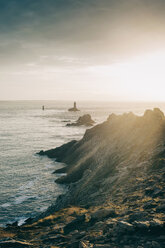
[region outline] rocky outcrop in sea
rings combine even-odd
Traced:
[[[87,114],[84,115],[79,117],[77,121],[72,123],[68,123],[65,125],[69,127],[70,126],[93,126],[95,122],[95,121],[92,120],[91,115]]]
[[[113,248],[161,248],[165,247],[165,138],[165,115],[158,109],[146,111],[143,116],[137,116],[132,113],[117,115],[111,114],[105,122],[87,130],[83,138],[78,141],[74,140],[60,147],[46,151],[42,151],[38,154],[54,158],[58,161],[67,164],[64,168],[55,171],[58,173],[66,173],[66,175],[57,179],[58,183],[67,184],[69,189],[65,195],[61,195],[57,200],[54,206],[52,206],[43,214],[20,227],[9,225],[5,230],[1,230],[0,236],[1,240],[0,247],[49,247],[84,248],[88,247]],[[20,242],[24,244],[17,244]]]

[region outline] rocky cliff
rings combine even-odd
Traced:
[[[55,173],[67,173],[56,181],[58,182],[68,184],[69,188],[68,192],[58,198],[55,205],[50,207],[48,211],[20,228],[10,226],[7,230],[3,230],[5,237],[8,235],[13,235],[15,242],[24,242],[25,247],[63,247],[80,248],[84,247],[121,248],[161,248],[165,247],[165,202],[164,198],[165,194],[165,115],[159,109],[147,110],[143,116],[137,116],[132,113],[120,115],[118,116],[114,114],[110,115],[105,122],[87,130],[83,138],[79,141],[72,141],[60,147],[47,151],[42,151],[38,154],[48,156],[66,164],[65,168],[55,171]],[[1,242],[0,247],[22,247],[20,246],[10,246],[11,240]]]
[[[136,193],[135,185],[139,185],[142,180],[147,183],[146,178],[152,175],[160,174],[161,171],[164,170],[165,154],[165,118],[163,113],[159,109],[155,109],[152,111],[148,109],[142,117],[136,116],[132,113],[126,114],[119,116],[112,114],[104,123],[87,130],[83,138],[79,141],[73,141],[58,148],[43,152],[40,152],[41,155],[46,155],[59,161],[66,163],[67,166],[61,169],[56,171],[56,173],[67,173],[67,175],[62,177],[57,180],[58,183],[63,183],[71,185],[68,194],[71,194],[72,197],[65,197],[64,203],[68,198],[68,204],[78,204],[84,206],[91,205],[97,205],[115,198],[119,195],[124,196],[128,191]]]

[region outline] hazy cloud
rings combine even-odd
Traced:
[[[108,64],[140,54],[163,48],[165,43],[165,34],[164,30],[165,22],[165,0],[34,0],[0,0],[0,66],[2,71],[17,71],[21,70],[25,71],[30,67],[41,71],[45,67],[53,66],[56,68],[61,67],[61,70],[69,66],[73,69],[75,67],[84,67],[103,64]]]

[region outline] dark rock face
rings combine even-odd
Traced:
[[[100,188],[100,180],[106,181],[107,186],[104,185],[106,191],[110,192],[108,184],[112,186],[112,181],[116,180],[120,183],[124,184],[125,181],[131,172],[134,177],[137,173],[140,177],[141,173],[149,173],[146,171],[158,168],[164,168],[165,155],[164,150],[165,124],[165,119],[162,115],[162,111],[155,109],[152,111],[146,111],[143,117],[138,117],[131,113],[120,116],[112,114],[107,121],[92,128],[87,130],[82,140],[75,142],[73,146],[71,142],[67,144],[68,148],[67,152],[62,152],[61,156],[56,156],[56,149],[48,151],[42,154],[50,156],[50,153],[60,161],[69,165],[67,169],[68,175],[65,177],[59,178],[58,182],[63,183],[69,183],[78,181],[82,178],[83,180],[78,184],[78,188],[83,187],[84,182],[85,188],[80,192],[84,192],[84,197],[86,187],[91,187],[91,197],[94,186]],[[89,180],[89,184],[85,182]],[[89,199],[89,193],[88,195],[88,201]]]
[[[85,215],[81,215],[83,216],[79,216],[75,219],[69,223],[64,227],[64,233],[67,234],[78,229],[79,231],[80,227],[82,230],[82,226],[85,225]]]
[[[102,220],[109,217],[116,217],[116,213],[114,209],[101,209],[95,212],[91,215],[91,219],[96,220]]]
[[[152,186],[153,185],[146,180],[155,170],[155,182],[161,181],[163,177],[164,164],[165,158],[165,151],[164,147],[165,141],[165,118],[162,112],[158,109],[154,109],[153,111],[149,110],[145,112],[144,116],[140,117],[136,116],[132,113],[126,114],[119,116],[112,114],[107,121],[92,128],[87,130],[82,140],[70,142],[56,149],[44,152],[41,154],[57,158],[57,160],[66,163],[68,166],[61,170],[63,172],[67,172],[67,176],[62,177],[57,180],[58,183],[73,183],[78,182],[74,186],[70,185],[70,190],[72,197],[68,195],[67,199],[71,199],[71,203],[78,204],[99,204],[99,201],[106,201],[108,197],[113,198],[115,194],[123,194],[119,192],[116,191],[124,187],[125,194],[123,196],[123,200],[128,190],[133,191],[133,187],[128,185],[133,185],[139,188],[138,180],[137,178],[145,179],[144,182],[146,188],[151,188],[148,192],[151,198],[155,191],[156,185]],[[132,196],[132,201],[138,200],[138,196]],[[164,195],[163,191],[160,189],[159,196]],[[148,204],[148,209],[152,206]],[[144,188],[144,184],[140,187]]]
[[[104,210],[102,209],[90,207],[89,209],[74,207],[69,207],[56,212],[55,212],[48,216],[37,221],[30,225],[25,225],[19,228],[19,233],[17,230],[14,235],[16,239],[1,240],[0,247],[40,247],[44,248],[51,247],[62,247],[66,248],[81,247],[100,247],[107,248],[109,247],[114,248],[133,247],[131,248],[144,247],[152,248],[156,247],[163,248],[165,240],[164,232],[165,230],[165,221],[161,221],[157,219],[142,221],[129,221],[126,215],[121,218],[118,213],[115,213],[115,217],[113,216],[104,215],[102,220],[100,219],[92,219],[92,215],[97,212]],[[113,206],[117,209],[117,204]],[[109,210],[104,206],[107,211]],[[7,234],[11,236],[11,233]]]
[[[32,247],[32,244],[26,243],[28,242],[24,242],[13,240],[7,240],[9,241],[4,241],[0,242],[0,248],[22,248],[26,247],[24,248]]]
[[[15,240],[24,240],[37,247],[53,247],[76,248],[83,247],[142,248],[161,248],[165,247],[165,159],[165,118],[163,113],[158,109],[154,109],[153,111],[149,110],[145,112],[144,116],[139,117],[131,113],[119,116],[112,114],[105,122],[87,130],[83,138],[79,141],[72,141],[60,147],[47,151],[42,151],[38,154],[48,156],[66,164],[67,166],[57,171],[59,173],[64,171],[67,175],[58,179],[58,183],[65,183],[69,184],[69,189],[67,193],[58,198],[55,205],[50,207],[44,214],[21,227],[14,226],[6,230],[10,234],[4,233],[1,237],[7,237],[7,235],[13,235]]]
[[[94,126],[92,125],[96,122],[94,122],[89,114],[85,114],[87,115],[84,115],[80,117],[79,118],[75,123],[69,123],[65,126],[79,126],[83,125],[88,126]]]
[[[40,155],[46,155],[50,158],[57,158],[55,159],[61,161],[63,158],[63,154],[67,154],[67,152],[69,156],[70,151],[77,142],[76,140],[72,140],[72,141],[68,143],[54,149],[49,150],[47,151],[43,151],[43,150],[38,153]]]

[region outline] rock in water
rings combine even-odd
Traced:
[[[79,126],[83,125],[87,126],[91,126],[96,122],[94,122],[89,114],[86,114],[80,117],[79,118],[75,123],[69,123],[65,126]]]

